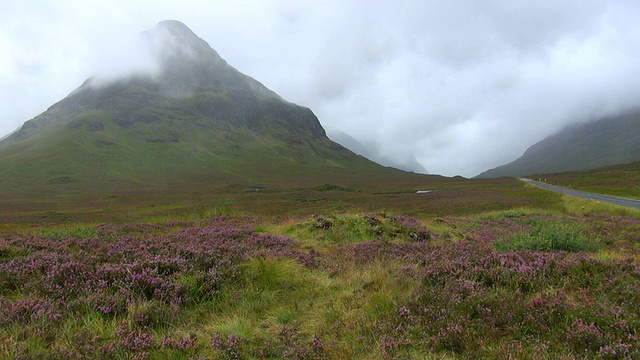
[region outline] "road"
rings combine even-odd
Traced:
[[[545,183],[524,178],[520,178],[520,180],[524,181],[548,190],[552,191],[582,198],[594,200],[611,203],[616,205],[635,208],[640,210],[640,200],[616,197],[604,195],[572,190],[547,184]]]

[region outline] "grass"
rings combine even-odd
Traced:
[[[600,247],[599,240],[592,238],[584,234],[584,229],[580,226],[573,224],[550,221],[537,221],[532,224],[530,229],[516,233],[506,238],[497,239],[494,243],[495,249],[502,252],[523,250],[540,251],[563,251],[574,252],[585,251],[592,252],[597,251]]]
[[[615,205],[598,201],[580,199],[568,196],[564,196],[563,201],[567,210],[574,213],[587,214],[606,214],[622,216],[627,216],[636,218],[640,218],[640,210],[638,209],[620,206]]]
[[[70,238],[83,239],[91,237],[96,234],[96,224],[83,224],[74,223],[70,224],[66,224],[53,227],[40,228],[35,233],[44,237],[55,239],[63,239]]]
[[[316,246],[322,246],[328,244],[346,244],[377,240],[390,241],[401,239],[430,240],[430,234],[417,220],[404,216],[393,216],[382,213],[380,214],[352,214],[316,215],[312,216],[305,220],[274,229],[274,230],[295,238],[303,239],[308,243],[312,243]]]

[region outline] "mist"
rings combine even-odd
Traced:
[[[89,85],[95,87],[100,87],[105,86],[113,82],[135,76],[141,76],[154,77],[160,74],[161,69],[161,65],[153,50],[153,43],[150,43],[140,36],[127,41],[120,47],[114,48],[114,52],[103,55],[105,61],[100,63],[96,68],[96,72],[91,78]]]
[[[150,7],[142,1],[44,2],[37,10],[20,2],[8,4],[0,16],[0,138],[76,89],[87,78],[96,74],[107,80],[135,73],[153,74],[158,68],[151,55],[136,44],[136,35],[165,19],[181,20],[234,67],[266,85],[287,100],[311,108],[325,126],[341,130],[361,142],[377,144],[379,153],[402,162],[411,153],[430,173],[471,176],[518,158],[529,146],[568,125],[622,113],[640,106],[640,84],[634,76],[640,72],[640,3],[633,1],[604,2],[595,0],[558,2],[547,0],[519,2],[489,1],[326,1],[309,4],[280,0],[259,2],[187,1],[177,4],[162,0]]]

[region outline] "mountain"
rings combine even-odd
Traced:
[[[533,145],[518,159],[508,164],[481,173],[477,178],[495,178],[505,176],[517,177],[527,175],[596,169],[604,166],[629,163],[640,160],[640,111],[636,111],[617,116],[601,119],[597,121],[568,127],[557,133]]]
[[[365,174],[383,174],[391,172],[329,140],[319,121],[310,109],[287,102],[256,80],[239,72],[218,55],[207,43],[178,21],[165,21],[140,36],[151,61],[136,73],[109,79],[97,76],[88,79],[76,90],[41,114],[26,122],[21,128],[0,141],[0,186],[2,190],[43,186],[51,190],[66,186],[70,188],[131,187],[145,188],[175,186],[193,183],[221,186],[232,184],[276,183],[292,178],[301,183],[319,182],[327,179]]]
[[[327,129],[327,134],[329,138],[355,153],[382,165],[391,167],[405,171],[422,174],[426,174],[430,173],[417,161],[414,154],[410,153],[406,154],[402,159],[391,158],[380,152],[380,146],[374,142],[368,142],[364,143],[359,141],[348,134],[338,129],[329,128]]]

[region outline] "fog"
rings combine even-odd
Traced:
[[[312,108],[324,126],[341,130],[364,143],[376,143],[387,158],[405,158],[411,153],[430,173],[470,176],[518,158],[530,145],[568,125],[628,111],[640,105],[640,59],[640,2],[628,0],[606,1],[595,0],[479,1],[465,0],[324,1],[308,2],[276,0],[254,1],[155,1],[152,7],[142,1],[39,1],[3,3],[0,25],[0,138],[76,89],[85,79],[98,73],[106,79],[143,71],[154,73],[154,64],[137,43],[138,34],[167,19],[181,20],[234,67],[266,85],[287,100]]]

